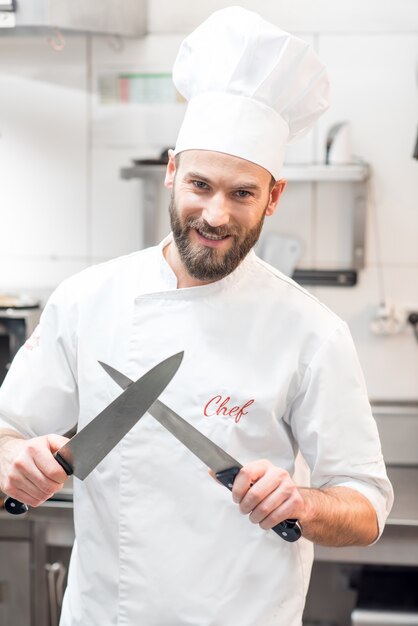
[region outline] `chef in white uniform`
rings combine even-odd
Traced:
[[[330,545],[371,544],[380,536],[393,499],[358,360],[346,324],[292,280],[258,259],[253,250],[264,220],[274,212],[285,184],[280,175],[286,143],[307,131],[327,105],[328,84],[325,70],[310,46],[246,10],[233,7],[216,12],[183,42],[176,61],[173,80],[190,102],[178,140],[167,167],[166,186],[173,191],[170,211],[173,233],[159,245],[86,270],[62,283],[47,303],[38,328],[18,354],[0,391],[0,489],[34,507],[60,488],[66,476],[51,454],[67,440],[63,435],[77,423],[81,429],[121,392],[97,362],[103,360],[135,379],[169,355],[184,349],[184,362],[160,399],[245,465],[236,479],[232,495],[215,481],[201,463],[149,415],[145,415],[84,482],[74,480],[74,509],[76,536],[61,621],[62,626],[300,626],[315,542]],[[269,529],[286,518],[299,518],[304,536],[294,544],[285,542]],[[309,476],[294,478],[295,459],[299,451],[309,467]]]

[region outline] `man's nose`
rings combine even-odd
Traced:
[[[202,217],[210,226],[216,227],[224,225],[229,222],[229,212],[227,200],[222,194],[216,194],[209,199],[202,212]]]

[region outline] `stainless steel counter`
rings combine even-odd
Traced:
[[[57,602],[58,593],[54,590],[63,587],[71,549],[74,541],[73,506],[72,501],[49,501],[40,507],[31,508],[25,516],[12,516],[0,508],[0,624],[16,624],[20,626],[56,626],[59,609]],[[60,579],[55,579],[56,566],[62,573]],[[56,553],[59,552],[58,563]]]
[[[395,501],[383,534],[378,543],[370,547],[327,548],[319,546],[315,546],[315,560],[322,561],[418,566],[418,402],[392,401],[376,402],[372,403],[373,414],[377,423],[388,473],[394,489]]]

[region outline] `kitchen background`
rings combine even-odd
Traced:
[[[212,11],[231,4],[220,0],[203,0],[199,2],[153,0],[148,3],[147,34],[136,38],[64,33],[64,49],[54,50],[54,32],[1,30],[0,41],[0,292],[47,295],[61,280],[87,266],[141,247],[141,181],[124,181],[118,172],[135,158],[154,157],[174,143],[185,105],[167,93],[167,82],[180,40]],[[373,334],[369,326],[385,298],[404,311],[418,308],[418,162],[412,158],[418,127],[418,3],[414,0],[370,1],[248,0],[242,4],[313,44],[330,71],[333,103],[313,133],[288,150],[287,163],[324,163],[326,135],[335,123],[346,121],[352,155],[371,164],[371,177],[366,229],[366,267],[358,275],[358,284],[351,288],[311,287],[311,291],[349,322],[365,373],[371,398],[409,399],[418,397],[418,352],[411,325],[402,325],[397,334],[385,336]],[[297,183],[290,181],[272,229],[295,236],[303,245],[300,267],[335,268],[351,266],[352,210],[347,185]],[[112,102],[112,84],[125,75],[140,75],[136,82],[148,92],[142,102]],[[164,236],[169,224],[164,219],[168,198],[163,193],[159,201],[157,236]],[[146,74],[157,75],[154,88],[147,86]]]
[[[170,85],[170,72],[181,39],[213,11],[232,4],[222,0],[178,1],[142,0],[137,3],[147,9],[145,33],[136,38],[53,29],[0,29],[0,293],[44,300],[62,279],[90,265],[136,250],[150,241],[143,218],[148,190],[145,178],[122,178],[121,169],[131,167],[133,159],[158,158],[161,152],[174,144],[185,106]],[[298,269],[353,269],[353,237],[365,236],[365,268],[358,271],[356,286],[306,286],[349,323],[363,368],[371,400],[404,407],[418,401],[418,345],[412,325],[406,322],[409,312],[418,311],[418,160],[412,159],[418,133],[418,2],[414,0],[256,0],[241,0],[240,4],[313,44],[329,71],[332,90],[332,105],[313,132],[288,150],[286,164],[292,174],[276,215],[267,224],[266,233],[291,236],[299,252]],[[346,121],[335,140],[334,161],[369,164],[370,178],[365,182],[335,180],[321,172],[313,175],[307,164],[325,164],[327,137],[332,126]],[[152,230],[156,241],[168,233],[167,192],[158,184],[153,191],[154,208]],[[409,527],[400,526],[407,563],[418,565],[417,547],[411,554]],[[365,229],[361,228],[362,207],[355,206],[358,194],[367,193]],[[412,439],[405,431],[400,449]],[[411,451],[411,464],[418,464]],[[337,622],[315,621],[324,625]]]

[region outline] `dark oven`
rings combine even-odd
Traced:
[[[38,323],[40,315],[40,307],[38,305],[25,308],[11,307],[0,307],[0,386],[6,375],[11,362],[18,350],[32,333]]]

